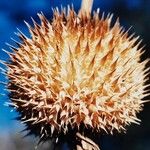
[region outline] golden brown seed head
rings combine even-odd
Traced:
[[[7,73],[9,78],[9,83],[8,88],[10,91],[10,97],[14,105],[20,113],[22,122],[26,123],[28,129],[33,127],[40,129],[41,136],[50,136],[48,129],[51,130],[50,133],[52,137],[56,131],[58,133],[66,132],[70,125],[72,129],[78,127],[82,124],[86,127],[98,131],[104,130],[107,132],[113,133],[114,130],[120,131],[125,130],[125,126],[131,123],[139,123],[140,120],[136,117],[137,112],[141,111],[143,101],[141,100],[144,96],[144,84],[146,74],[144,70],[146,61],[140,63],[140,58],[142,51],[139,47],[138,39],[128,35],[120,26],[118,21],[113,25],[111,25],[111,20],[112,16],[109,15],[105,18],[99,18],[99,12],[97,11],[92,18],[87,18],[83,16],[79,17],[73,10],[69,10],[67,16],[63,10],[60,14],[58,11],[54,11],[54,16],[52,22],[50,22],[45,18],[43,14],[38,14],[41,21],[41,25],[39,25],[33,20],[34,27],[27,25],[31,34],[31,38],[27,38],[20,31],[19,36],[22,41],[16,49],[12,47],[14,52],[11,56],[11,63],[8,64],[8,69]]]

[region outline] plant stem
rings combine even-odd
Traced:
[[[77,139],[79,142],[80,143],[76,146],[76,150],[100,150],[97,144],[95,143],[90,139],[86,137],[85,137],[79,133],[76,134]]]

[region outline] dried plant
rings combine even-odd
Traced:
[[[126,125],[133,123],[139,124],[140,120],[135,115],[142,110],[143,103],[142,99],[147,95],[144,91],[146,87],[145,83],[148,70],[144,68],[148,60],[141,62],[140,58],[143,52],[143,48],[140,48],[140,44],[139,37],[134,37],[124,30],[120,25],[118,19],[114,25],[111,24],[112,15],[109,15],[100,17],[99,9],[92,15],[87,14],[82,11],[77,15],[72,7],[67,13],[65,9],[60,12],[56,9],[52,21],[47,20],[43,14],[38,14],[41,24],[39,25],[33,20],[34,28],[27,23],[31,36],[30,38],[26,37],[20,30],[18,34],[21,40],[21,43],[16,42],[18,47],[10,46],[14,53],[9,53],[10,57],[10,62],[6,64],[8,68],[7,75],[9,79],[8,88],[13,107],[15,107],[20,114],[19,120],[26,125],[28,130],[36,135],[40,136],[41,141],[51,138],[59,141],[62,135],[67,136],[69,132],[79,132],[83,128],[91,131],[99,133],[104,130],[105,132],[113,134],[114,130],[120,132],[125,130]]]

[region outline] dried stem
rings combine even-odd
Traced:
[[[89,17],[91,14],[91,12],[93,4],[93,0],[82,0],[81,8],[79,14],[80,16],[81,14]]]
[[[90,139],[86,137],[85,137],[79,133],[76,134],[77,138],[77,141],[78,139],[79,143],[76,147],[76,150],[100,150],[96,143],[95,143]]]

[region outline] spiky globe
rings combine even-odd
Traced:
[[[31,38],[26,37],[22,32],[18,34],[22,42],[18,44],[18,48],[11,47],[14,51],[14,53],[10,54],[11,60],[7,65],[8,67],[7,74],[9,78],[8,88],[10,92],[10,97],[14,107],[19,111],[21,121],[27,125],[27,129],[36,134],[42,136],[40,138],[57,137],[62,133],[67,134],[68,129],[80,129],[81,125],[88,129],[98,132],[102,130],[112,134],[114,130],[120,131],[125,130],[125,126],[131,123],[139,123],[140,120],[136,117],[137,112],[142,110],[143,101],[141,99],[145,96],[144,94],[146,71],[144,71],[145,65],[147,61],[140,62],[140,57],[143,50],[139,48],[138,38],[133,38],[133,36],[128,36],[128,32],[125,32],[119,24],[118,20],[113,26],[111,22],[112,15],[108,15],[105,19],[104,17],[99,18],[99,11],[95,12],[93,17],[87,17],[81,14],[80,16],[75,13],[73,9],[70,9],[67,14],[63,10],[61,13],[55,10],[53,19],[51,22],[46,19],[43,14],[38,14],[41,21],[41,25],[37,24],[33,19],[34,27],[32,27],[27,23],[27,25],[31,34]]]

